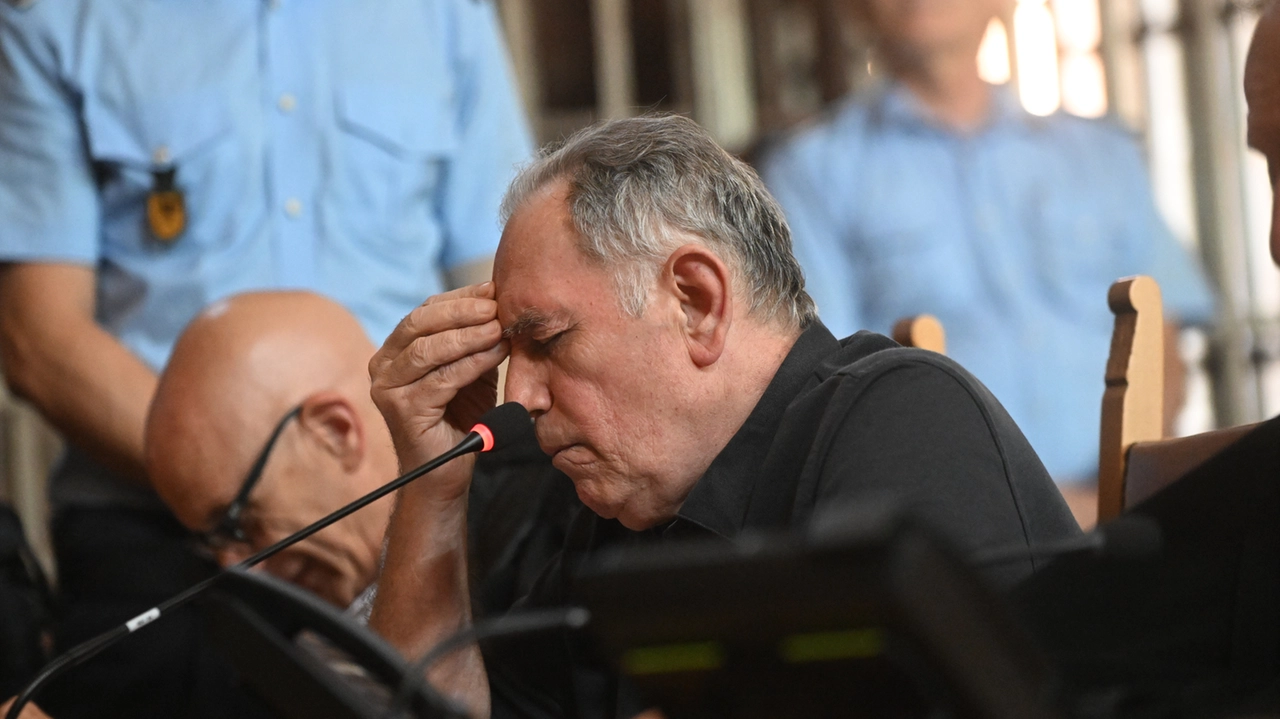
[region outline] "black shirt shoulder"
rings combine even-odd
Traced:
[[[1035,545],[1077,534],[1079,529],[1043,465],[1013,420],[986,387],[956,362],[938,353],[901,347],[879,334],[859,333],[847,338],[818,372],[817,383],[795,400],[798,405],[822,405],[821,415],[808,420],[813,438],[796,490],[793,524],[809,524],[815,512],[838,512],[851,503],[874,501],[890,503],[920,518],[963,554],[988,546]],[[999,585],[1013,584],[1036,568],[1031,560],[993,568],[986,573]]]

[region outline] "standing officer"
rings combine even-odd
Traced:
[[[5,0],[0,6],[0,343],[6,379],[68,438],[70,449],[51,481],[62,607],[58,644],[63,649],[185,587],[194,568],[184,531],[153,494],[142,471],[143,418],[175,337],[200,308],[233,293],[258,288],[306,288],[333,298],[355,313],[370,336],[379,342],[411,307],[448,286],[487,278],[498,235],[497,206],[506,184],[531,147],[491,4],[474,0],[215,0],[210,2],[134,0]],[[58,696],[95,697],[95,715],[183,716],[203,672],[156,643],[195,631],[195,624],[136,638],[68,677]],[[60,718],[76,715],[50,706]]]

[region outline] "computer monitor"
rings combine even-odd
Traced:
[[[232,569],[224,573],[205,600],[214,640],[229,657],[245,685],[281,719],[382,719],[394,701],[408,669],[407,662],[380,637],[312,594],[260,572]],[[426,719],[463,719],[465,712],[420,682],[399,716]]]
[[[925,530],[895,514],[855,515],[819,538],[786,533],[752,534],[731,543],[721,541],[617,550],[586,566],[576,582],[580,601],[591,613],[591,629],[602,652],[641,693],[673,719],[721,717],[725,719],[958,716],[997,719],[1032,719],[1058,716],[1050,668],[999,598]]]

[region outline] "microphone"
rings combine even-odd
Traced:
[[[1157,522],[1150,518],[1138,515],[1126,515],[1100,526],[1093,531],[1071,539],[1032,546],[1021,544],[1003,545],[980,550],[969,556],[969,563],[980,566],[990,566],[1018,560],[1048,558],[1075,552],[1090,550],[1099,555],[1118,560],[1136,560],[1156,555],[1161,551],[1163,543],[1162,532]]]
[[[477,452],[486,452],[514,443],[532,431],[532,420],[526,409],[517,402],[509,402],[487,411],[463,440],[446,452],[285,538],[252,555],[232,567],[242,569],[253,567],[284,549],[306,538],[460,456]],[[171,598],[104,633],[77,645],[49,663],[20,693],[7,712],[4,719],[18,719],[22,709],[43,686],[72,667],[78,666],[112,645],[189,602],[202,593],[221,576],[220,572]]]

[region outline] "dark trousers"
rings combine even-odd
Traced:
[[[27,545],[19,518],[8,505],[0,505],[0,697],[8,697],[17,693],[47,661],[45,642],[48,625],[49,600],[47,583]]]
[[[53,525],[54,546],[59,568],[59,585],[55,608],[55,646],[58,654],[145,611],[213,573],[217,567],[190,551],[187,531],[166,511],[68,508],[58,513]],[[116,716],[137,719],[187,717],[247,717],[261,713],[237,687],[229,664],[210,647],[199,606],[188,605],[134,634],[49,685],[36,701],[57,719]]]

